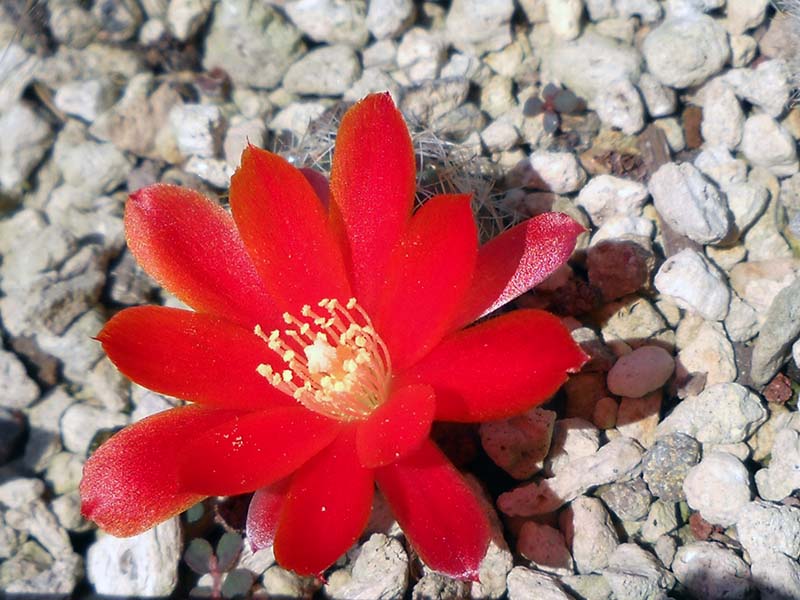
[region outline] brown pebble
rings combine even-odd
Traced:
[[[688,106],[683,112],[682,116],[684,129],[684,134],[687,148],[692,149],[700,148],[703,144],[703,140],[701,132],[702,112],[702,108],[695,106]]]
[[[764,389],[763,394],[766,400],[771,403],[783,404],[792,398],[791,380],[787,376],[782,373],[778,373],[767,385]]]
[[[700,513],[696,512],[690,515],[689,520],[690,529],[695,538],[699,541],[704,541],[709,539],[715,532],[716,527],[701,517]]]

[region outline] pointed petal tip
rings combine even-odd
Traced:
[[[591,357],[578,346],[577,348],[577,352],[579,356],[576,361],[576,366],[567,369],[567,373],[578,373],[582,368],[590,359]]]
[[[366,96],[356,104],[364,105],[373,104],[377,106],[382,106],[396,108],[396,105],[389,91],[386,91],[373,93]]]

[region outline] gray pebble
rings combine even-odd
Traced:
[[[636,49],[611,38],[591,32],[587,32],[576,40],[558,43],[545,51],[542,65],[544,81],[551,80],[559,81],[578,95],[589,101],[593,100],[597,94],[606,88],[609,82],[628,79],[632,81],[637,81],[641,72],[641,56]]]
[[[659,438],[651,448],[647,450],[643,458],[643,477],[651,492],[656,496],[667,502],[678,502],[684,499],[683,482],[690,468],[697,464],[700,459],[700,444],[692,437],[679,433],[674,433]]]
[[[660,82],[671,87],[682,88],[700,84],[721,70],[731,54],[727,38],[727,31],[712,18],[706,15],[692,14],[687,16],[667,19],[646,37],[643,44],[643,51],[649,71],[658,78]]]
[[[651,505],[647,518],[643,522],[640,532],[641,540],[650,544],[655,544],[659,538],[677,529],[681,524],[679,520],[675,503],[658,500]]]
[[[596,492],[610,510],[622,521],[638,521],[647,515],[653,499],[648,487],[640,477],[629,481],[610,484],[599,488]]]
[[[564,591],[557,579],[549,575],[520,566],[514,568],[509,574],[507,580],[509,600],[528,600],[534,597],[538,600],[574,600],[573,596]]]
[[[355,53],[350,47],[343,45],[321,46],[309,52],[291,66],[286,73],[283,80],[283,86],[287,91],[301,95],[332,96],[342,95],[361,75],[361,68],[358,58]]]
[[[399,36],[414,21],[415,13],[415,5],[413,0],[370,0],[366,17],[366,25],[374,37],[379,40]]]
[[[39,396],[39,389],[35,382],[28,376],[24,365],[15,355],[0,348],[0,406],[6,408],[24,408],[33,403]]]
[[[395,539],[376,532],[360,548],[350,570],[342,569],[331,574],[325,587],[325,594],[334,599],[365,598],[399,599],[404,597],[408,579],[408,557],[402,545]]]
[[[18,194],[27,178],[43,158],[52,139],[51,129],[48,123],[22,102],[13,105],[0,114],[0,130],[3,134],[0,138],[0,190],[12,194]],[[96,178],[101,173],[93,173]]]
[[[169,596],[174,590],[177,584],[177,569],[181,554],[181,536],[179,518],[175,517],[139,535],[128,538],[118,538],[106,535],[102,536],[89,547],[87,558],[87,575],[98,594],[130,596]]]
[[[300,31],[289,23],[273,8],[262,3],[253,3],[248,0],[227,0],[216,5],[205,45],[203,64],[207,70],[222,66],[236,85],[270,89],[278,85],[287,69],[298,57],[304,48]],[[312,17],[319,26],[334,29],[336,23],[318,13]],[[291,13],[299,3],[295,2],[286,10]],[[231,43],[231,40],[247,40],[246,44]],[[364,26],[364,42],[367,34]]]
[[[675,580],[672,574],[663,567],[655,556],[633,543],[627,543],[619,545],[612,555],[608,567],[602,573],[614,593],[614,598],[619,600],[666,599],[666,591],[670,590],[674,584]]]
[[[727,208],[724,201],[712,183],[706,180],[696,168],[689,163],[667,163],[657,170],[650,179],[648,186],[656,208],[661,216],[678,232],[701,244],[713,243],[722,240],[727,234],[730,226]]]
[[[336,0],[296,0],[286,3],[285,10],[287,15],[302,32],[317,42],[342,43],[355,48],[363,47],[367,42],[369,35],[366,22],[366,15],[367,9],[365,0],[354,0],[350,2],[340,2]]]
[[[61,418],[61,429],[64,445],[66,449],[80,456],[86,456],[92,440],[98,431],[105,429],[111,429],[129,424],[129,417],[123,414],[105,410],[82,403],[76,403],[67,408]]]
[[[572,553],[578,573],[586,574],[596,572],[607,566],[609,558],[619,543],[619,539],[611,520],[610,516],[600,500],[583,496],[575,499],[559,517],[559,523]]]
[[[514,9],[514,3],[510,0],[496,0],[487,3],[483,0],[454,0],[451,4],[445,20],[445,34],[448,40],[457,48],[479,56],[485,52],[500,50],[512,42],[510,22]]]
[[[750,374],[753,381],[759,385],[765,385],[789,358],[791,347],[800,334],[800,278],[791,285],[780,291],[772,302],[764,318],[764,323],[754,344]]]

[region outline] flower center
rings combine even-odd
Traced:
[[[279,372],[267,364],[259,364],[256,370],[276,388],[287,393],[310,410],[326,416],[346,421],[364,419],[387,398],[391,374],[391,364],[387,347],[375,330],[368,315],[358,304],[354,297],[343,306],[337,299],[322,299],[317,306],[325,312],[321,316],[308,305],[301,307],[301,320],[287,312],[283,314],[284,322],[294,328],[272,331],[268,336],[258,324],[253,331],[286,363],[287,368]]]

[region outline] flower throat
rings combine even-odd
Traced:
[[[310,305],[303,305],[300,320],[288,312],[283,314],[284,323],[295,328],[271,331],[268,336],[258,324],[254,331],[286,364],[287,368],[279,371],[267,364],[259,364],[256,370],[276,388],[287,393],[310,410],[335,419],[347,421],[366,419],[387,398],[391,374],[391,363],[387,347],[375,330],[368,315],[358,304],[355,298],[350,298],[344,306],[337,299],[323,299],[317,304],[323,315],[318,314]]]

